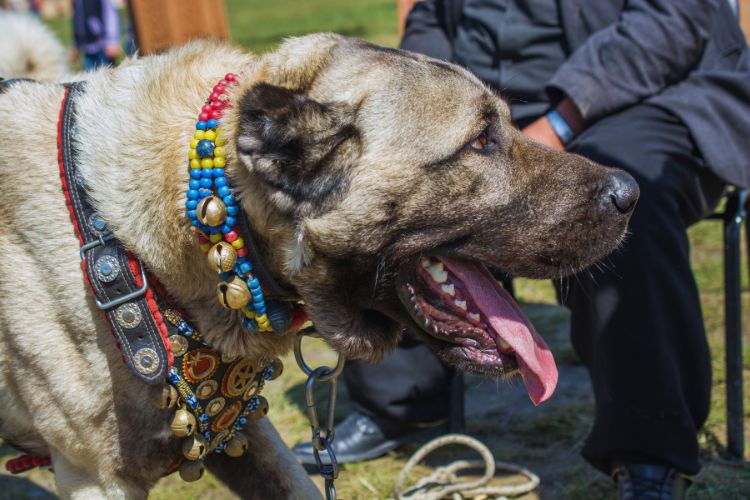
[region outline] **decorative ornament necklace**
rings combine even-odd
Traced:
[[[239,84],[237,75],[229,73],[216,84],[202,109],[195,127],[194,137],[190,143],[189,157],[190,177],[187,193],[186,215],[191,220],[201,251],[207,255],[210,266],[219,274],[220,282],[217,287],[217,298],[225,308],[241,310],[244,315],[243,326],[247,331],[287,333],[292,323],[292,313],[287,305],[273,301],[267,305],[259,279],[253,274],[253,266],[248,257],[249,249],[244,239],[239,235],[238,224],[242,215],[225,174],[226,159],[225,146],[226,140],[222,135],[220,122],[226,109],[230,106],[228,88]]]

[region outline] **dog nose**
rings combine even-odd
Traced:
[[[639,186],[633,177],[629,174],[623,171],[618,171],[612,175],[608,187],[605,192],[611,202],[620,214],[627,214],[632,211],[639,197]]]

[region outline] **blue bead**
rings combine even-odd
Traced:
[[[192,169],[191,167],[190,172],[191,178],[196,179],[200,179],[202,175],[201,169]]]
[[[225,208],[227,208],[227,215],[232,216],[236,216],[239,210],[237,206],[235,205],[233,205]]]
[[[189,200],[187,200],[185,205],[188,210],[193,210],[197,208],[198,201],[193,199]]]
[[[202,178],[200,182],[201,186],[204,188],[211,188],[213,184],[213,183],[212,179],[208,178]]]
[[[206,123],[207,128],[215,129],[216,128],[219,126],[219,122],[215,119],[209,119]]]
[[[201,224],[200,223],[197,219],[193,220],[192,221],[192,225],[199,228]]]
[[[187,198],[192,200],[194,199],[198,199],[199,195],[199,192],[193,189],[190,189],[186,191]]]
[[[221,228],[221,232],[225,234],[230,232],[233,230],[233,226],[230,226],[226,224],[223,224]]]
[[[213,155],[215,147],[213,141],[207,139],[203,139],[197,142],[196,148],[196,152],[200,158],[205,158],[210,157]]]
[[[196,219],[196,210],[188,210],[186,214],[191,219]]]
[[[209,180],[212,176],[212,169],[208,168],[209,169],[202,169],[202,178],[209,178]]]
[[[223,177],[215,177],[215,179],[214,181],[217,188],[227,186],[227,182],[225,177],[221,176]]]
[[[224,169],[215,167],[214,169],[213,167],[213,177],[216,178],[223,177],[224,175]]]
[[[247,281],[247,283],[250,289],[256,288],[260,288],[260,284],[257,278],[255,277],[252,279]]]
[[[265,306],[259,306],[261,307],[256,307],[255,310],[257,314],[263,314],[267,311],[266,310]]]
[[[192,189],[197,190],[200,186],[200,181],[197,179],[191,179],[189,182],[189,188]]]
[[[227,216],[225,220],[225,223],[230,226],[234,226],[236,223],[236,219],[235,217]]]
[[[234,196],[235,195],[230,194],[222,197],[225,204],[227,206],[235,205],[236,204],[236,200]]]
[[[231,190],[226,186],[221,186],[223,187],[218,187],[218,188],[217,192],[220,197],[224,198],[230,195],[231,195]]]
[[[249,262],[245,262],[240,264],[240,269],[242,273],[246,273],[252,270],[252,266]]]
[[[207,126],[207,122],[202,121],[198,121],[196,124],[196,129],[201,130],[206,130]]]
[[[202,188],[198,190],[199,195],[199,199],[200,197],[201,199],[206,197],[212,195],[212,191],[209,189]]]

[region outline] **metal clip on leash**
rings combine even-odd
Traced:
[[[306,407],[312,430],[312,444],[314,456],[321,476],[325,479],[326,500],[336,500],[336,493],[334,482],[338,475],[338,466],[332,446],[334,439],[334,418],[336,398],[337,379],[345,365],[345,358],[339,353],[337,363],[334,368],[323,366],[313,369],[307,364],[302,354],[302,340],[306,333],[300,333],[297,337],[294,350],[296,360],[299,367],[308,377],[305,387]],[[316,408],[314,392],[315,385],[319,382],[328,382],[328,404],[325,425],[325,434],[322,436]],[[320,451],[325,451],[328,456],[329,462],[325,463],[321,460]]]

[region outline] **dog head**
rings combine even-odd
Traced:
[[[558,376],[545,343],[484,266],[520,276],[554,279],[583,268],[612,251],[622,239],[639,188],[626,173],[602,167],[580,156],[552,151],[527,139],[512,125],[507,104],[469,72],[451,64],[334,35],[315,35],[287,41],[279,50],[264,57],[239,91],[227,127],[233,134],[240,198],[269,254],[281,254],[284,279],[300,293],[319,333],[346,356],[376,360],[395,346],[405,326],[421,334],[443,359],[466,369],[502,376],[520,371],[536,403],[550,396]]]

